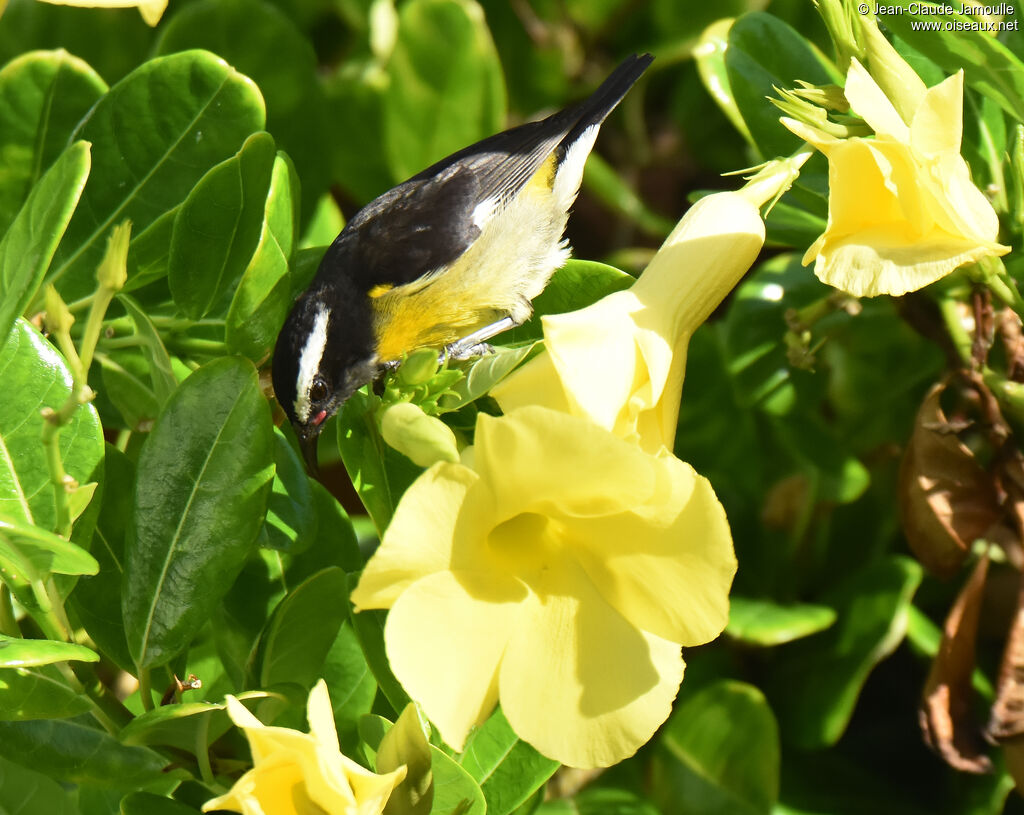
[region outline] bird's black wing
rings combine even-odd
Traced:
[[[320,269],[324,275],[345,268],[359,288],[367,292],[377,285],[405,285],[456,260],[481,234],[473,218],[476,207],[489,199],[498,209],[514,198],[556,148],[560,159],[588,126],[601,123],[650,64],[650,55],[633,56],[624,61],[588,99],[538,122],[527,123],[482,140],[443,159],[371,202],[354,216],[328,252]]]

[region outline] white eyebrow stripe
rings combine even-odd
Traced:
[[[330,313],[330,309],[322,306],[317,313],[312,330],[301,352],[296,387],[296,398],[294,404],[296,417],[303,423],[308,422],[311,408],[309,392],[325,352],[327,340],[327,331]]]

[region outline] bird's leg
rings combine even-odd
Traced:
[[[472,333],[449,345],[444,349],[444,353],[449,359],[462,360],[492,352],[491,346],[485,341],[517,325],[509,315]]]

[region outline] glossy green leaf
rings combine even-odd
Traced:
[[[170,248],[174,225],[183,204],[178,204],[165,212],[154,220],[146,227],[141,229],[134,225],[127,261],[129,276],[123,291],[128,292],[138,289],[168,275]]]
[[[151,319],[133,298],[121,294],[118,299],[127,312],[135,327],[135,334],[141,339],[143,354],[148,364],[154,394],[158,405],[162,405],[179,384],[173,372],[171,360],[160,336]]]
[[[386,147],[381,137],[384,129],[384,110],[388,92],[388,80],[374,61],[364,65],[354,64],[331,80],[326,88],[328,99],[328,121],[332,132],[346,132],[348,149],[333,151],[333,173],[342,188],[360,204],[365,204],[395,184],[388,163]]]
[[[200,51],[189,51],[147,61],[111,88],[77,129],[73,137],[93,142],[93,173],[82,195],[82,203],[69,225],[47,277],[70,302],[92,291],[96,266],[101,258],[110,228],[129,217],[136,237],[167,212],[180,204],[209,168],[235,154],[247,136],[264,126],[264,103],[255,85],[215,55]]]
[[[61,239],[74,213],[90,172],[90,144],[80,141],[73,144],[42,177],[34,187],[0,242],[0,338],[6,338],[16,318],[24,311],[35,296]]]
[[[21,721],[39,719],[61,719],[78,715],[90,711],[91,703],[85,695],[69,687],[61,673],[53,665],[16,669],[0,670],[0,721]]]
[[[199,319],[208,313],[242,276],[260,238],[265,203],[276,151],[273,137],[261,131],[249,137],[236,155],[212,168],[189,193],[175,218],[169,253],[168,280],[176,304],[192,319]]]
[[[633,277],[611,266],[593,261],[570,259],[562,268],[556,271],[543,292],[533,301],[534,316],[525,323],[498,337],[497,341],[519,342],[541,339],[543,335],[541,321],[542,315],[563,313],[583,308],[614,292],[629,288],[636,281]]]
[[[46,530],[16,518],[0,515],[0,569],[6,577],[16,577],[30,580],[41,579],[53,574],[95,574],[98,570],[98,563],[88,552],[75,544]]]
[[[433,802],[433,788],[432,757],[427,737],[431,725],[422,722],[414,703],[409,703],[377,747],[375,769],[376,773],[389,773],[403,766],[407,769],[405,776],[389,797],[384,809],[384,815],[429,815]]]
[[[734,595],[730,597],[729,622],[726,631],[730,636],[741,641],[757,645],[768,646],[778,645],[808,636],[828,628],[836,620],[836,612],[828,606],[807,604],[782,605],[767,599],[756,599]]]
[[[95,529],[91,551],[99,566],[98,574],[81,578],[68,600],[69,608],[100,650],[123,670],[132,669],[132,660],[128,650],[121,610],[121,598],[124,570],[125,529],[132,510],[132,493],[135,477],[135,468],[131,461],[116,448],[106,445],[104,464],[104,489],[99,518]]]
[[[153,390],[149,368],[142,353],[131,349],[125,349],[109,354],[98,354],[97,359],[103,386],[96,388],[102,391],[102,396],[110,402],[120,416],[121,422],[112,421],[110,417],[104,416],[104,426],[113,427],[121,425],[131,430],[149,430],[159,413],[160,405]]]
[[[836,624],[818,636],[794,644],[771,683],[779,692],[770,694],[788,739],[801,746],[816,749],[835,743],[846,729],[864,683],[875,666],[899,645],[906,630],[911,600],[922,578],[921,566],[905,557],[891,556],[865,567],[845,580],[828,599],[839,615]]]
[[[316,518],[315,525],[316,533],[312,544],[290,559],[286,573],[289,582],[295,584],[328,566],[339,566],[347,572],[355,572],[362,569],[364,562],[357,540],[352,521],[339,502],[320,482],[306,478],[312,494],[312,511]]]
[[[16,815],[35,813],[50,815],[79,815],[71,799],[70,793],[57,782],[45,774],[0,758],[0,812],[9,813]]]
[[[411,700],[392,672],[386,653],[384,641],[384,628],[385,612],[378,610],[365,610],[358,613],[351,612],[350,619],[367,663],[371,670],[381,692],[395,711],[403,710]],[[349,574],[348,579],[348,595],[358,583],[359,574]]]
[[[422,471],[407,458],[383,442],[369,409],[374,397],[366,396],[365,389],[357,392],[347,401],[337,417],[338,447],[353,485],[379,532],[386,528],[403,493]]]
[[[88,783],[103,787],[127,787],[136,786],[159,779],[166,761],[148,749],[123,745],[103,731],[70,720],[34,720],[22,722],[0,722],[0,756],[44,773],[61,782]]]
[[[18,668],[39,666],[68,660],[92,662],[98,661],[99,657],[93,650],[80,645],[57,641],[13,638],[0,633],[0,668]]]
[[[303,249],[326,246],[333,242],[345,225],[345,218],[333,196],[325,193],[318,201],[315,209],[295,248]]]
[[[318,526],[318,516],[314,509],[312,489],[303,462],[280,429],[274,427],[274,446],[275,474],[266,517],[259,536],[259,545],[281,551],[297,554],[313,545]]]
[[[167,402],[140,454],[132,520],[127,539],[122,607],[127,637],[133,660],[141,667],[163,664],[184,649],[232,584],[251,549],[263,519],[273,473],[273,454],[270,412],[250,362],[232,357],[210,362],[188,377]]]
[[[43,529],[52,529],[56,519],[55,501],[42,441],[43,420],[40,411],[43,407],[60,408],[71,392],[71,376],[59,354],[28,321],[19,320],[10,330],[0,352],[0,379],[5,385],[5,397],[0,403],[0,514],[10,518],[28,521]],[[103,456],[103,443],[98,416],[93,406],[86,405],[79,408],[59,435],[59,448],[66,472],[82,484],[87,483]]]
[[[489,810],[480,787],[467,771],[437,747],[430,745],[431,759],[431,773],[433,777],[433,796],[432,815],[482,815]],[[373,755],[392,726],[390,722],[377,715],[366,715],[360,720],[359,731],[364,747]]]
[[[177,704],[161,706],[139,714],[120,731],[119,737],[121,742],[128,745],[168,745],[193,753],[204,739],[206,744],[212,743],[222,736],[232,725],[224,703],[194,702],[185,702]],[[266,699],[268,694],[258,691],[251,691],[235,695],[241,701]]]
[[[543,756],[530,745],[520,739],[510,726],[502,711],[498,708],[485,723],[471,733],[458,760],[459,764],[479,783],[486,801],[489,815],[505,815],[512,812],[531,797],[560,766],[558,762]]]
[[[441,412],[458,409],[488,393],[491,388],[507,376],[529,357],[536,347],[536,342],[516,347],[495,347],[494,352],[486,354],[470,362],[464,377],[456,382],[451,388],[453,394],[443,397],[440,403]]]
[[[562,798],[545,801],[536,809],[537,815],[660,815],[659,810],[650,802],[629,790],[589,785],[571,798]]]
[[[331,130],[326,120],[324,95],[318,75],[317,56],[308,37],[298,30],[286,7],[261,0],[201,0],[181,8],[164,27],[157,48],[157,53],[169,53],[190,48],[204,48],[221,56],[242,73],[256,81],[266,101],[267,130],[273,134],[279,146],[291,156],[303,181],[302,188],[292,190],[297,205],[301,196],[302,212],[311,213],[316,201],[329,186],[331,153],[336,151],[336,134],[343,131]]]
[[[780,750],[777,721],[759,689],[747,684],[730,680],[717,682],[702,689],[679,704],[659,735],[652,787],[653,798],[664,810],[682,814],[729,813],[748,815],[771,812],[779,793]]]
[[[791,154],[803,143],[779,124],[780,111],[767,99],[776,97],[775,87],[790,88],[798,79],[818,85],[837,83],[839,77],[815,47],[782,20],[768,13],[754,12],[737,19],[729,31],[725,59],[726,69],[735,102],[752,137],[751,145],[763,160]]]
[[[735,20],[730,18],[725,18],[713,23],[702,32],[698,46],[694,50],[693,57],[703,84],[707,92],[714,100],[736,130],[749,142],[752,138],[739,110],[731,87],[725,57],[728,45],[729,33]]]
[[[879,17],[885,26],[933,61],[949,74],[963,69],[965,82],[984,96],[993,99],[1006,111],[1020,122],[1024,122],[1024,63],[994,36],[984,31],[960,30],[928,30],[921,26],[921,22],[948,21],[971,24],[972,19],[956,12],[937,16],[930,7],[903,0],[895,0],[884,5],[900,11]]]
[[[321,676],[324,662],[348,613],[346,575],[340,568],[332,567],[315,574],[293,589],[278,605],[261,637],[257,658],[259,669],[258,686],[269,687],[279,683],[295,683],[307,689],[311,688]]]
[[[298,221],[298,182],[290,161],[280,152],[273,164],[273,171],[266,197],[262,225],[257,244],[231,301],[227,316],[225,335],[229,348],[258,362],[267,359],[272,352],[277,336],[293,302],[289,265]]]
[[[401,181],[451,153],[502,129],[504,122],[506,99],[502,71],[482,10],[474,0],[411,0],[401,7],[396,45],[387,66],[390,87],[384,99],[385,154],[395,182]]]
[[[86,63],[62,49],[53,51],[35,51],[23,54],[0,69],[0,156],[4,157],[0,174],[0,236],[7,230],[34,185],[68,144],[68,139],[78,122],[107,89],[106,82]]]
[[[199,815],[200,810],[194,808],[174,799],[146,792],[133,792],[122,799],[120,806],[120,815]]]
[[[346,620],[339,630],[323,665],[322,675],[327,684],[342,751],[347,754],[354,754],[358,746],[357,729],[359,719],[370,711],[376,695],[377,686],[350,622]]]

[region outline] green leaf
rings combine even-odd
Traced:
[[[426,734],[415,705],[410,703],[385,735],[377,748],[375,771],[379,773],[389,773],[403,766],[407,769],[405,776],[389,797],[384,809],[384,815],[430,815],[433,801],[433,775],[431,769],[432,757]],[[429,723],[425,727],[429,732]]]
[[[91,709],[91,703],[85,695],[70,688],[60,672],[54,666],[41,666],[31,668],[0,670],[0,721],[21,721],[39,719],[61,719],[82,714]]]
[[[139,714],[120,731],[119,738],[123,744],[140,746],[147,745],[169,745],[195,754],[199,743],[210,744],[222,736],[232,726],[224,703],[190,702],[161,706]],[[266,698],[268,694],[256,690],[236,695],[241,700]]]
[[[502,711],[498,708],[484,724],[470,734],[458,762],[479,784],[486,800],[488,815],[505,815],[512,812],[531,797],[560,766],[558,762],[543,756],[530,745],[520,739],[510,726]]]
[[[260,238],[264,208],[276,150],[273,137],[261,131],[250,136],[235,156],[220,163],[204,175],[188,195],[175,217],[168,259],[168,280],[175,302],[189,318],[197,320],[210,312],[243,274]]]
[[[79,815],[71,800],[69,792],[54,780],[43,773],[21,766],[0,758],[0,812],[16,814],[44,813],[48,815]]]
[[[531,319],[500,337],[514,343],[542,339],[541,315],[570,312],[587,306],[614,292],[629,288],[635,282],[635,278],[611,266],[593,261],[570,259],[562,268],[556,271],[543,292],[533,301],[534,314]]]
[[[151,386],[150,370],[142,353],[127,349],[108,354],[97,354],[102,383],[101,395],[107,399],[120,415],[125,427],[130,430],[148,430],[159,413],[160,405]],[[116,424],[108,416],[104,416],[104,425]]]
[[[0,69],[0,154],[3,158],[3,168],[0,172],[0,236],[7,230],[33,187],[67,145],[69,137],[80,119],[107,90],[106,82],[86,63],[61,49],[53,51],[35,51],[19,56]],[[0,318],[0,336],[5,329]],[[59,242],[59,234],[52,239]]]
[[[56,519],[55,498],[42,442],[43,420],[40,412],[43,407],[60,408],[71,393],[71,376],[62,358],[30,323],[20,318],[10,330],[0,350],[0,380],[4,383],[5,397],[0,403],[0,515],[33,523],[42,529],[52,529]],[[98,415],[90,404],[79,408],[59,434],[59,448],[66,472],[82,485],[88,482],[103,456],[103,442]]]
[[[324,662],[348,613],[346,575],[340,568],[332,567],[315,574],[291,591],[277,606],[260,639],[257,661],[259,668],[258,684],[264,688],[280,683],[295,683],[308,690],[320,678]]]
[[[199,810],[171,798],[146,792],[133,792],[121,800],[120,807],[120,815],[199,815]]]
[[[826,632],[793,645],[770,685],[778,692],[770,693],[788,739],[802,747],[817,749],[835,743],[845,731],[863,685],[875,665],[895,650],[905,635],[911,599],[922,578],[921,566],[905,557],[891,556],[865,567],[848,578],[827,600],[838,612],[838,621]]]
[[[752,138],[737,105],[730,83],[725,57],[728,46],[729,33],[735,20],[726,17],[708,26],[700,36],[699,46],[693,50],[693,57],[701,79],[706,91],[714,100],[736,130],[750,143]]]
[[[88,783],[103,787],[126,787],[137,786],[159,779],[166,761],[147,749],[122,745],[113,736],[74,721],[58,720],[34,720],[22,722],[0,722],[0,756],[46,774],[61,782]]]
[[[99,657],[94,651],[81,645],[56,641],[23,639],[10,637],[0,634],[0,668],[17,668],[39,666],[68,660],[91,662],[98,661]]]
[[[73,144],[33,187],[25,203],[0,241],[0,346],[8,335],[14,322],[34,298],[78,203],[90,171],[90,144],[80,141]]]
[[[128,536],[122,604],[126,634],[133,659],[140,668],[163,664],[182,651],[228,590],[250,552],[264,516],[273,473],[273,452],[270,413],[251,363],[237,358],[222,358],[204,366],[188,377],[170,398],[140,453],[133,514]]]
[[[411,701],[409,697],[390,669],[384,642],[384,628],[385,612],[377,610],[365,610],[358,613],[351,611],[350,619],[365,658],[383,695],[395,711],[403,710]],[[349,574],[348,579],[347,597],[358,583],[359,574]]]
[[[780,111],[767,100],[776,96],[775,87],[790,88],[797,79],[820,85],[840,82],[835,70],[811,43],[779,18],[766,13],[754,12],[740,17],[730,28],[725,55],[725,64],[735,103],[752,137],[750,144],[762,160],[793,153],[803,142],[779,124]]]
[[[0,515],[0,560],[8,576],[16,575],[31,580],[44,578],[51,574],[95,574],[98,570],[98,563],[88,552],[71,542],[46,530],[15,518]]]
[[[337,417],[338,447],[352,483],[378,530],[386,529],[401,496],[422,471],[407,458],[383,442],[369,409],[375,397],[368,396],[365,388],[357,392],[347,401]]]
[[[312,489],[303,462],[279,428],[274,428],[274,446],[275,474],[266,517],[260,532],[259,545],[277,550],[296,554],[310,547],[314,542],[318,527],[318,516],[314,510]]]
[[[131,670],[132,662],[125,636],[121,605],[124,565],[125,531],[131,512],[135,470],[133,463],[115,447],[107,445],[104,462],[104,489],[99,517],[94,534],[91,552],[100,567],[97,575],[80,578],[68,600],[69,608],[100,650],[123,670]]]
[[[437,747],[430,745],[431,761],[430,771],[433,777],[433,803],[431,811],[434,815],[482,815],[489,811],[480,787],[467,771]],[[374,754],[393,725],[381,716],[367,715],[359,721],[359,732],[365,748]]]
[[[515,347],[496,347],[493,353],[486,354],[471,362],[465,376],[451,387],[452,394],[443,398],[440,403],[441,412],[456,410],[474,401],[489,392],[492,387],[502,380],[530,356],[536,346],[536,341],[526,345]]]
[[[357,727],[360,718],[370,712],[376,695],[377,685],[363,654],[351,624],[346,620],[339,630],[323,665],[323,677],[327,683],[342,752],[348,755],[354,754],[358,747]]]
[[[134,325],[136,334],[142,341],[142,351],[147,362],[157,404],[162,405],[179,384],[173,372],[170,357],[157,330],[147,314],[133,298],[123,294],[118,296],[119,302],[123,305]]]
[[[302,249],[326,246],[333,242],[345,226],[345,218],[333,196],[329,194],[325,194],[318,200],[317,205],[296,247]]]
[[[350,64],[327,84],[329,126],[332,132],[347,133],[346,149],[333,150],[333,174],[342,188],[362,205],[389,189],[395,183],[387,161],[386,149],[381,136],[384,130],[384,108],[387,97],[388,80],[376,63],[372,62],[366,65]]]
[[[255,250],[230,303],[226,323],[225,338],[229,348],[259,363],[268,358],[273,349],[277,336],[293,302],[289,265],[298,219],[298,181],[290,162],[284,154],[278,152],[266,197],[262,226]]]
[[[163,215],[180,204],[209,168],[236,153],[246,137],[264,127],[264,104],[256,86],[212,53],[189,51],[147,61],[110,89],[76,130],[74,138],[93,142],[93,172],[47,276],[69,303],[93,291],[96,267],[102,255],[110,228],[129,217],[138,236]]]
[[[680,704],[660,732],[652,782],[653,797],[665,811],[676,813],[747,815],[770,813],[778,797],[780,764],[778,728],[772,712],[760,691],[751,685],[731,680],[717,682],[704,688]]]
[[[985,97],[995,100],[1003,109],[1020,122],[1024,122],[1024,63],[996,38],[985,32],[965,29],[955,31],[916,29],[921,22],[950,21],[971,24],[972,19],[956,12],[937,16],[932,6],[912,3],[908,0],[896,0],[885,6],[899,9],[898,13],[879,16],[885,26],[937,64],[946,72],[951,74],[963,69],[966,83]]]
[[[450,154],[503,128],[506,98],[501,66],[480,6],[472,0],[411,0],[400,9],[397,41],[387,67],[390,86],[384,100],[385,152],[394,182],[403,180]]]
[[[303,35],[282,7],[260,0],[206,0],[187,4],[172,16],[164,28],[157,49],[157,53],[169,53],[190,48],[204,48],[219,55],[257,83],[266,101],[267,120],[266,129],[273,134],[279,146],[291,156],[303,181],[302,189],[294,188],[293,193],[297,207],[301,194],[302,212],[311,213],[317,200],[331,182],[331,153],[350,151],[349,131],[332,129],[326,120],[325,100],[318,74],[317,56],[308,37]],[[327,7],[316,12],[319,22],[310,21],[310,28],[321,25]],[[336,134],[345,132],[344,148],[338,149]]]
[[[552,799],[541,804],[536,811],[539,815],[660,815],[658,809],[650,802],[629,790],[589,785],[571,798]]]
[[[782,605],[767,599],[756,599],[732,595],[730,599],[730,614],[726,631],[731,637],[747,643],[764,646],[774,646],[802,638],[826,629],[834,623],[836,616],[835,610],[827,606],[807,604]]]

